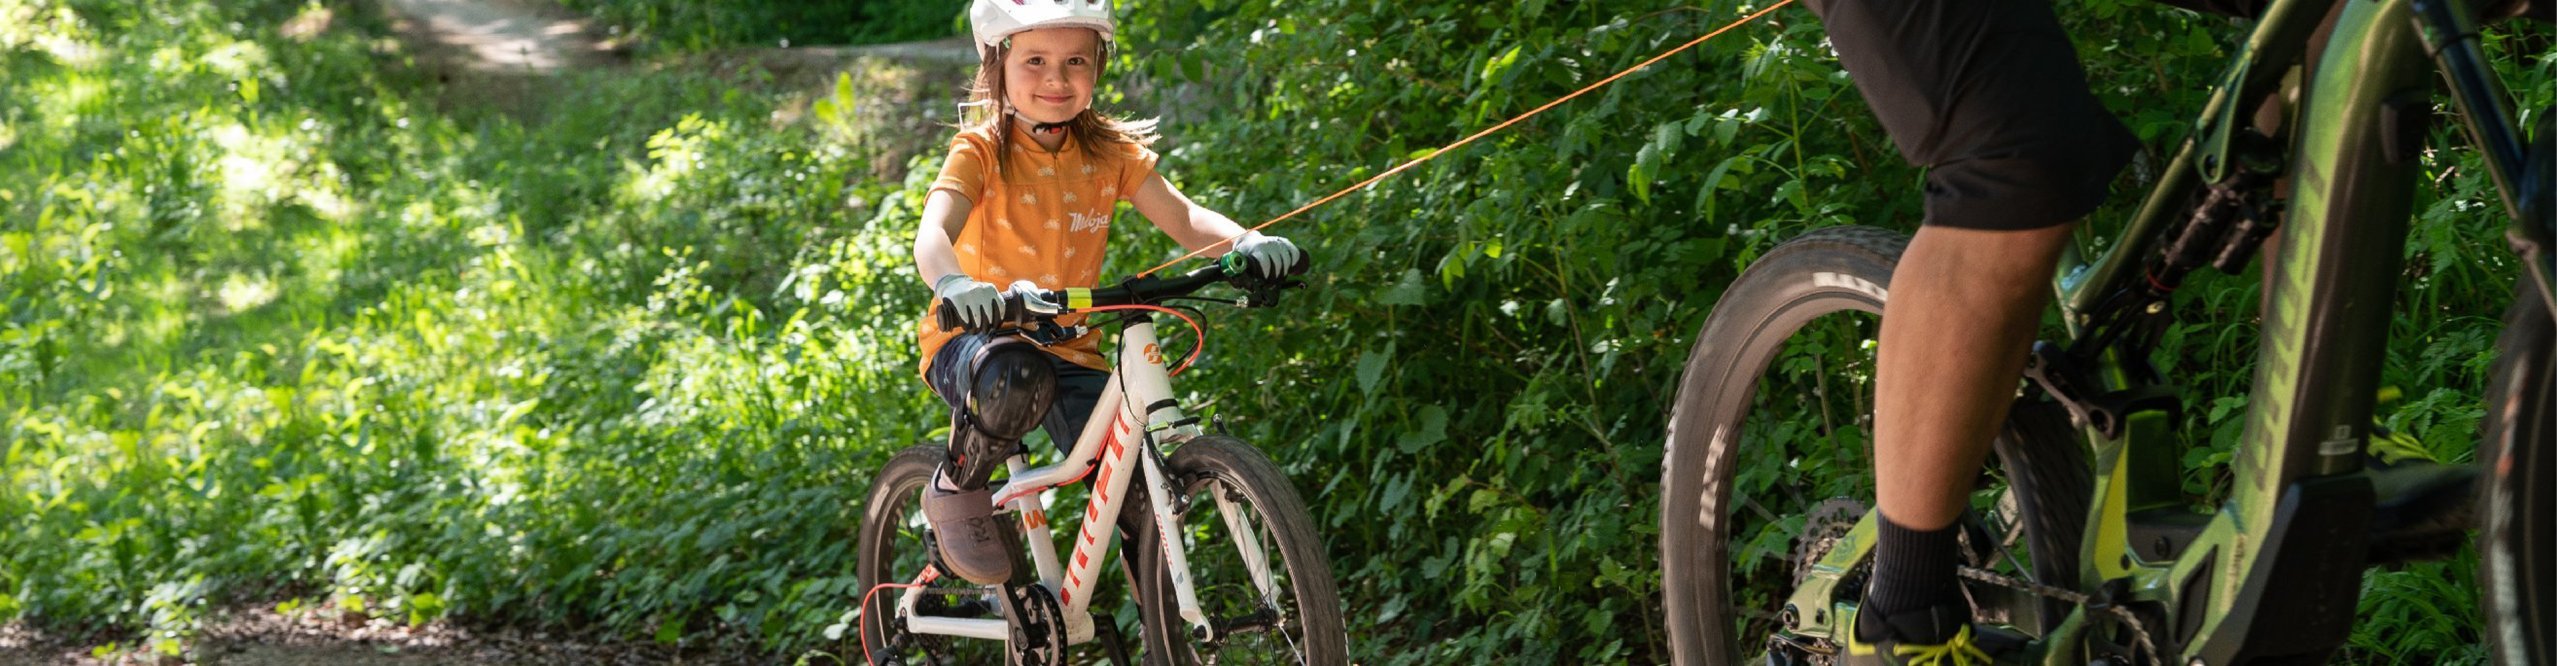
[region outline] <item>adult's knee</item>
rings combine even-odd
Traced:
[[[979,433],[1001,440],[1018,440],[1040,424],[1056,398],[1056,374],[1046,354],[1026,343],[1008,340],[989,345],[972,359],[965,393],[967,420]]]

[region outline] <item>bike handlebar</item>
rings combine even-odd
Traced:
[[[1007,290],[999,302],[995,322],[985,327],[966,327],[946,301],[935,302],[934,313],[941,328],[980,331],[1012,326],[1025,326],[1060,315],[1097,307],[1129,305],[1151,305],[1170,298],[1186,296],[1210,285],[1232,283],[1252,294],[1256,303],[1274,298],[1277,289],[1286,286],[1290,277],[1304,274],[1310,267],[1310,258],[1301,252],[1295,263],[1287,268],[1283,277],[1261,278],[1243,263],[1250,261],[1239,253],[1229,253],[1211,265],[1178,276],[1164,277],[1146,275],[1125,279],[1118,286],[1103,288],[1076,288],[1033,291],[1039,299],[1055,306],[1053,310],[1027,302],[1021,294]]]

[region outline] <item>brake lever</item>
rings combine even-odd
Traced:
[[[1018,329],[1024,338],[1042,347],[1054,346],[1080,337],[1090,329],[1082,325],[1064,326],[1049,320],[1040,322],[1032,327]]]

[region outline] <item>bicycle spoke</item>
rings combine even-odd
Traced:
[[[1231,551],[1242,566],[1248,580],[1239,582],[1198,578],[1201,599],[1214,639],[1206,647],[1211,655],[1220,655],[1230,642],[1244,636],[1275,633],[1287,646],[1289,654],[1301,660],[1304,650],[1288,630],[1279,577],[1271,566],[1262,531],[1241,494],[1221,482],[1211,480],[1204,490],[1218,514],[1204,526],[1223,525],[1228,544],[1214,544],[1198,538],[1190,542],[1195,563],[1225,564],[1211,555]],[[1224,590],[1246,591],[1254,606],[1247,609],[1208,607],[1221,601],[1232,602],[1236,597],[1217,593]]]
[[[1149,603],[1140,605],[1150,632],[1149,646],[1161,650],[1169,664],[1346,664],[1346,652],[1337,597],[1301,500],[1265,455],[1232,437],[1206,436],[1183,445],[1169,459],[1179,481],[1175,498],[1178,539],[1166,543],[1184,548],[1203,627],[1175,614],[1172,563],[1167,557],[1148,558]]]

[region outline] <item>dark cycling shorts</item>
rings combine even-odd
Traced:
[[[1928,170],[1925,181],[1925,225],[2002,230],[2036,229],[2065,224],[2083,217],[2103,202],[2113,179],[2140,146],[2135,138],[2091,93],[2073,47],[2046,0],[1808,0],[1823,21],[1835,51],[1905,159]]]
[[[1109,373],[1081,366],[1047,354],[1042,354],[1056,371],[1056,391],[1053,404],[1048,406],[1042,425],[1061,454],[1069,452],[1089,419],[1109,378]],[[966,397],[961,373],[970,367],[970,362],[987,344],[1002,339],[982,333],[969,333],[955,337],[938,350],[926,378],[933,390],[954,412],[963,408]]]

